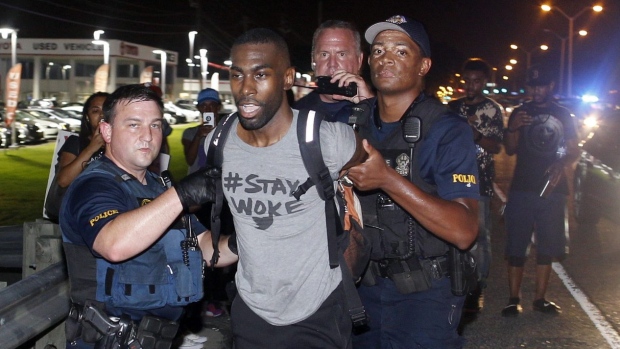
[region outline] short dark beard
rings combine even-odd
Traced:
[[[239,115],[239,122],[244,129],[250,131],[258,130],[262,128],[268,124],[274,117],[280,107],[281,104],[284,97],[280,95],[280,98],[274,97],[277,99],[268,103],[260,103],[259,105],[262,109],[260,114],[258,117],[251,120],[246,119]],[[238,108],[241,109],[242,107],[238,105]]]

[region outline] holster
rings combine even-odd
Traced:
[[[81,304],[72,303],[69,314],[65,322],[65,334],[67,342],[73,342],[80,339],[86,343],[95,343],[101,339],[104,336],[89,323],[83,320],[83,314],[84,308]]]
[[[173,321],[152,316],[144,316],[137,329],[134,323],[129,316],[124,314],[119,318],[110,319],[105,312],[87,301],[85,305],[73,304],[66,322],[65,330],[66,338],[70,342],[80,339],[86,343],[95,343],[95,349],[168,349],[172,346],[172,342],[176,335],[179,325]]]
[[[475,260],[469,251],[462,251],[451,245],[449,253],[451,288],[452,293],[456,296],[464,296],[477,287],[478,276],[477,271],[477,265]]]

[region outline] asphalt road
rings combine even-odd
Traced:
[[[566,348],[570,349],[593,348],[620,348],[620,319],[619,308],[620,272],[617,267],[620,260],[620,227],[604,219],[596,226],[579,226],[569,215],[570,237],[570,251],[567,259],[554,265],[547,297],[562,307],[562,313],[558,316],[550,316],[533,311],[531,304],[534,294],[535,246],[531,251],[526,267],[522,288],[523,313],[515,318],[503,318],[500,311],[508,302],[508,283],[503,251],[505,244],[505,232],[503,219],[499,214],[500,202],[496,197],[493,202],[493,216],[495,228],[492,234],[493,259],[488,287],[484,293],[485,306],[473,321],[463,323],[463,334],[467,340],[467,348]],[[501,153],[496,158],[497,181],[500,187],[507,191],[515,160]]]

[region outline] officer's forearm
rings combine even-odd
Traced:
[[[461,249],[467,249],[478,235],[478,205],[477,200],[473,199],[460,198],[452,200],[446,200],[425,192],[391,169],[395,174],[385,181],[386,185],[381,188],[391,199],[402,207],[427,229],[437,236],[455,245]]]
[[[105,225],[95,239],[93,249],[110,262],[120,262],[135,256],[150,247],[168,228],[177,218],[183,209],[175,190],[171,188],[149,203],[139,208],[121,214]]]

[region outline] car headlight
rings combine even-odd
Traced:
[[[598,121],[596,117],[592,116],[589,116],[585,118],[583,122],[584,126],[591,128],[598,126]]]

